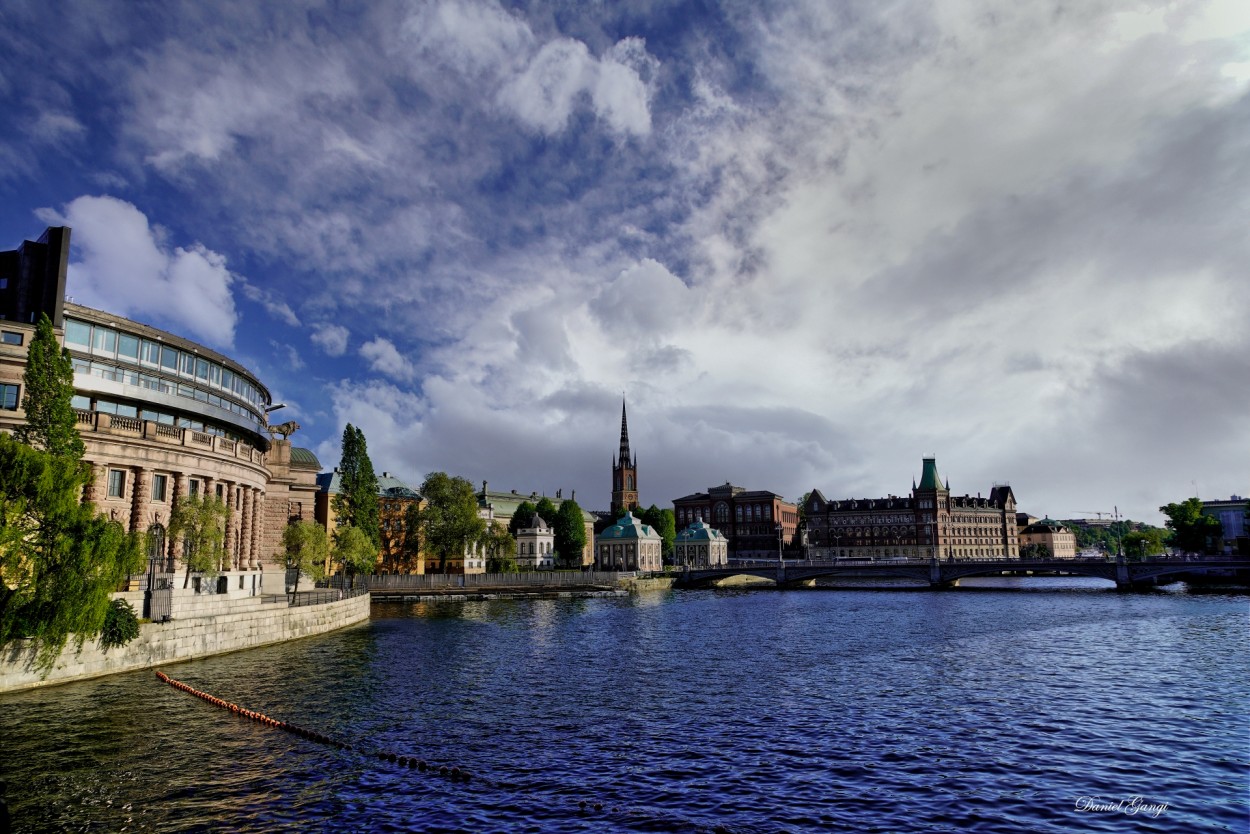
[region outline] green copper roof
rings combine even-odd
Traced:
[[[923,458],[923,472],[920,484],[918,490],[939,490],[943,489],[943,485],[936,468],[935,458]]]
[[[314,467],[320,470],[321,466],[315,454],[309,449],[300,447],[292,447],[290,455],[291,463]]]

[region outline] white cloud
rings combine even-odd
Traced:
[[[69,266],[67,292],[80,303],[129,317],[148,318],[167,323],[175,330],[183,330],[216,346],[232,347],[237,319],[231,288],[234,277],[227,268],[225,257],[198,244],[170,249],[159,232],[151,227],[146,216],[130,203],[110,197],[81,196],[70,203],[59,213],[46,208],[39,213],[46,223],[63,223],[72,227],[71,248],[73,259]]]
[[[290,306],[273,292],[264,289],[246,281],[241,281],[241,289],[246,298],[261,305],[270,316],[293,327],[300,327],[300,321]]]
[[[409,382],[415,378],[415,368],[409,359],[402,355],[397,349],[392,342],[383,337],[379,336],[359,347],[359,352],[361,356],[368,360],[373,371],[387,375],[399,381]]]
[[[327,355],[337,357],[346,353],[350,332],[345,326],[329,323],[313,324],[313,331],[310,337],[311,341],[323,350]]]

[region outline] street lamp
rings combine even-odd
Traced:
[[[779,565],[784,567],[783,546],[783,541],[784,529],[782,523],[777,523],[776,528],[779,545]]]

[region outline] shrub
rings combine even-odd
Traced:
[[[100,636],[100,644],[105,649],[124,646],[137,637],[140,633],[139,622],[134,609],[126,600],[114,599],[109,606]]]

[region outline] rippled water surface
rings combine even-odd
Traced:
[[[737,831],[1131,831],[1136,832],[1247,831],[1250,788],[1250,608],[1243,593],[1169,591],[1122,595],[1088,580],[984,580],[980,588],[954,591],[666,592],[624,598],[375,605],[371,624],[287,645],[165,667],[167,674],[220,697],[347,741],[367,752],[342,752],[234,717],[158,682],[150,671],[0,697],[0,767],[16,831]],[[476,777],[467,785],[377,761],[378,749],[467,769]]]

